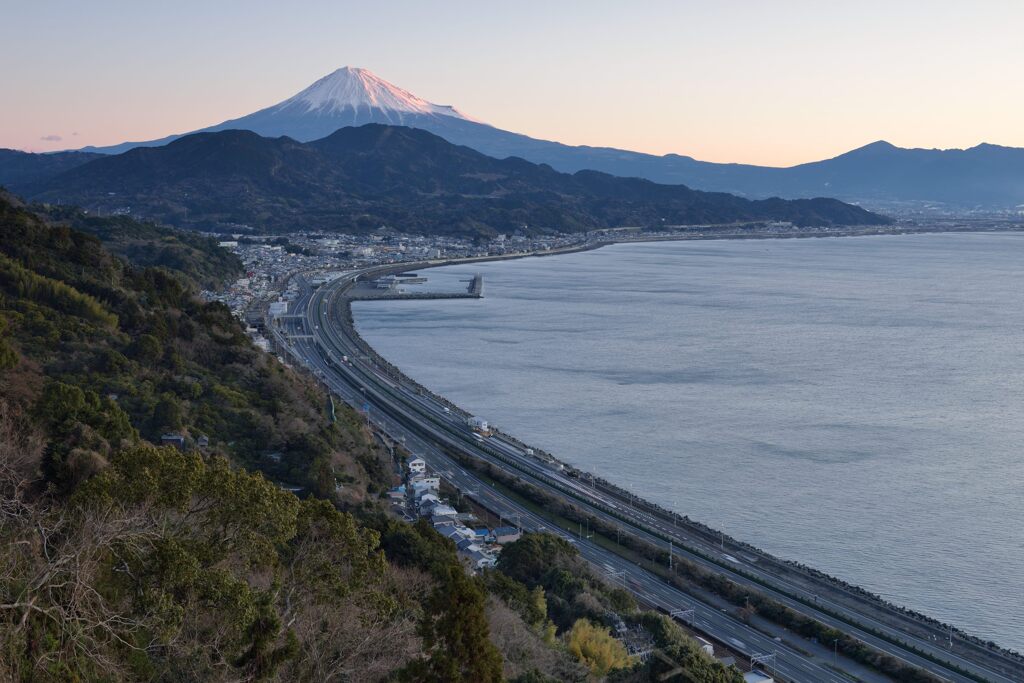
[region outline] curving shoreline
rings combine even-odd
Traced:
[[[756,555],[759,561],[789,573],[799,574],[802,578],[827,583],[831,589],[841,591],[861,606],[866,600],[890,615],[894,612],[918,626],[947,629],[947,625],[923,614],[906,609],[865,590],[802,564],[775,557],[747,543],[728,537],[705,525],[664,509],[657,505],[634,497],[628,492],[603,479],[593,478],[594,483],[605,493],[632,500],[634,504],[659,517],[688,525],[689,531],[717,544],[721,540],[733,551]],[[427,393],[453,410],[460,410],[452,402],[406,377],[399,369],[377,353],[358,334],[354,326],[350,302],[345,301],[345,317],[346,333],[391,376]],[[466,259],[457,259],[398,266],[384,266],[373,271],[375,275],[404,270],[420,269],[477,262],[559,254],[598,248],[619,241],[607,241],[601,243],[537,254],[527,253]],[[1018,661],[1024,661],[1018,654],[954,628],[953,632],[960,638],[972,643],[980,649]],[[582,470],[566,465],[566,470],[579,476],[586,475]],[[504,433],[504,437],[526,447],[522,442]],[[722,239],[719,237],[705,237],[701,239]],[[558,460],[545,453],[554,463]],[[458,414],[467,415],[461,409]],[[665,241],[653,239],[644,241]],[[592,480],[586,474],[588,483]],[[622,240],[626,242],[641,240]]]
[[[861,606],[870,605],[886,614],[888,627],[910,635],[910,630],[906,626],[926,629],[931,633],[940,632],[944,635],[949,627],[922,613],[909,610],[803,564],[774,557],[746,543],[725,537],[729,549],[747,554],[755,553],[789,572],[801,575],[806,580],[827,585],[830,590],[842,592],[852,601]],[[388,264],[361,270],[361,278],[372,278],[388,272],[436,267],[477,262],[547,256],[596,249],[608,245],[627,241],[607,241],[542,252],[495,255],[465,259],[441,259],[416,263]],[[956,629],[951,631],[960,640],[970,644],[969,650],[976,653],[966,660],[962,654],[956,657],[964,661],[974,661],[975,665],[988,666],[993,673],[1011,671],[1012,680],[1017,680],[1023,659],[1019,654]],[[376,360],[389,377],[429,394],[442,403],[459,411],[453,402],[428,390],[405,376],[358,335],[354,328],[350,303],[345,296],[337,296],[336,321],[344,322],[345,334],[360,350]],[[628,492],[612,483],[602,479],[599,484],[603,492],[623,498],[629,497],[646,511],[664,518],[684,520],[689,530],[700,535],[704,539],[713,539],[717,544],[722,538],[721,533],[704,524],[682,517],[648,502],[633,498]],[[944,657],[944,647],[936,656],[923,651],[900,637],[886,636],[868,628],[868,632],[901,647],[907,652],[928,658],[974,680],[988,680],[975,674],[970,674]],[[825,613],[821,606],[808,600],[800,600],[809,607]],[[858,619],[847,623],[864,631],[864,622]],[[893,626],[892,617],[897,617],[903,628]],[[924,643],[925,638],[912,636],[916,641]],[[568,467],[579,475],[582,471]],[[648,239],[644,242],[665,240]]]

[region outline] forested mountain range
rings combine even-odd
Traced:
[[[174,225],[226,231],[241,225],[264,231],[290,231],[298,228],[361,233],[387,226],[408,233],[478,235],[518,231],[531,233],[583,231],[603,227],[720,224],[756,221],[787,221],[801,226],[883,224],[889,219],[834,199],[754,200],[589,171],[568,174],[518,158],[496,159],[415,128],[372,124],[343,128],[322,139],[301,143],[287,137],[266,138],[248,131],[234,130],[188,135],[162,147],[139,148],[93,160],[35,186],[30,196],[47,203],[69,203],[104,212],[128,212]]]

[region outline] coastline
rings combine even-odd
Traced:
[[[828,582],[833,589],[841,590],[858,600],[871,602],[888,610],[895,610],[919,622],[944,628],[949,627],[922,613],[909,610],[886,600],[875,594],[802,564],[774,556],[747,543],[724,535],[708,526],[662,508],[658,505],[634,496],[611,482],[594,477],[593,481],[604,492],[623,498],[629,497],[635,504],[651,514],[685,524],[691,531],[716,544],[721,540],[723,547],[738,552],[756,555],[761,562]],[[373,271],[374,275],[404,270],[423,269],[452,265],[463,265],[480,262],[545,256],[586,251],[614,244],[635,242],[682,241],[693,239],[732,239],[721,235],[702,235],[698,236],[680,236],[674,239],[655,237],[631,240],[609,240],[544,252],[508,254],[466,259],[451,259],[396,266],[384,266]],[[377,353],[356,331],[350,301],[345,298],[344,309],[344,324],[351,339],[393,378],[414,387],[465,417],[469,414],[446,398],[435,393],[410,379],[398,368]],[[982,232],[961,229],[954,230],[935,230],[889,231],[848,234],[833,234],[766,235],[746,236],[741,239],[786,239],[816,237],[837,237],[956,232]],[[992,645],[982,639],[951,627],[956,636],[985,649],[1000,651],[1020,661],[1020,655],[1008,649]],[[533,449],[553,463],[561,463],[567,472],[592,479],[585,472],[538,449]],[[511,435],[502,433],[503,437],[525,448],[525,444]],[[996,232],[1019,231],[1019,227]]]
[[[483,256],[430,259],[399,264],[384,264],[367,270],[374,277],[411,270],[423,270],[447,266],[553,256],[585,252],[621,244],[690,241],[741,240],[773,240],[847,238],[951,233],[974,234],[1016,232],[1024,233],[1024,222],[980,229],[972,229],[961,225],[920,227],[903,226],[858,226],[834,230],[816,229],[773,233],[761,232],[695,232],[683,234],[678,232],[637,236],[633,238],[611,238],[543,251],[519,252]],[[705,229],[719,229],[725,226],[693,226],[692,230]]]

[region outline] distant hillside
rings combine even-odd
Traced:
[[[903,149],[882,140],[831,159],[778,169],[738,165],[705,165],[684,176],[707,187],[727,188],[751,196],[770,194],[789,197],[803,197],[821,194],[867,202],[929,202],[964,208],[1011,208],[1024,204],[1024,149],[982,144],[965,150]]]
[[[848,152],[834,158],[783,168],[702,161],[675,153],[659,156],[605,147],[570,146],[499,131],[501,135],[476,131],[472,137],[439,133],[449,139],[498,156],[513,154],[567,173],[589,168],[619,176],[646,178],[659,183],[683,184],[700,190],[726,192],[750,198],[780,197],[789,198],[831,197],[868,206],[907,203],[941,204],[953,209],[1012,209],[1024,205],[1024,149],[985,144],[966,149],[906,149],[881,141]]]
[[[90,215],[75,207],[61,206],[36,206],[32,209],[49,221],[69,225],[75,229],[98,237],[106,249],[138,267],[161,267],[180,272],[199,285],[208,289],[217,289],[242,273],[243,265],[240,259],[228,250],[218,246],[218,240],[192,231],[173,228],[146,221],[139,221],[126,216],[100,216]]]
[[[471,235],[524,230],[528,232],[573,231],[628,225],[700,224],[768,220],[790,221],[799,225],[885,224],[886,218],[832,199],[751,201],[733,196],[584,171],[570,175],[516,158],[498,160],[418,129],[373,124],[356,128],[344,128],[322,139],[303,144],[286,137],[269,139],[244,130],[190,135],[162,147],[134,149],[119,155],[100,158],[66,172],[37,187],[33,198],[48,202],[65,202],[103,211],[123,210],[175,225],[221,230],[242,224],[269,231],[289,231],[296,227],[362,233],[385,225],[408,232]]]
[[[105,155],[95,153],[70,151],[44,154],[38,154],[9,149],[0,149],[0,187],[5,187],[12,191],[20,193],[34,184],[53,177],[63,172]]]

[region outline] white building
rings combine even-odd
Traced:
[[[431,500],[426,497],[430,496],[433,498],[438,498],[438,491],[433,489],[423,487],[421,488],[412,487],[412,493],[413,497],[417,504],[420,505],[426,501]]]
[[[521,531],[514,527],[499,527],[494,530],[495,543],[502,545],[514,542],[521,538]]]
[[[426,466],[426,462],[421,458],[417,457],[407,462],[410,472],[415,473],[421,473],[425,472]]]
[[[415,492],[418,492],[422,490],[429,491],[438,491],[440,486],[440,477],[435,475],[433,476],[422,474],[417,474],[410,478],[410,484]]]
[[[761,671],[753,670],[744,674],[743,677],[745,683],[774,683],[774,678]]]
[[[418,503],[420,514],[422,516],[429,516],[431,513],[434,507],[440,503],[438,496],[432,493],[428,493],[419,498]]]
[[[494,556],[480,548],[479,546],[474,545],[461,553],[466,559],[472,568],[478,571],[487,568],[491,568],[497,565],[497,560]]]
[[[446,517],[457,518],[458,512],[452,507],[443,503],[432,505],[431,516],[434,518]]]

